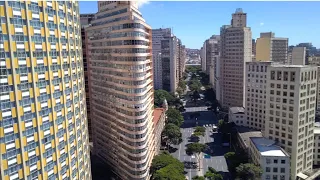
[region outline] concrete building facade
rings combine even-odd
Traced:
[[[90,154],[87,122],[84,79],[81,40],[81,32],[78,2],[72,1],[0,1],[0,10],[0,105],[0,179],[4,180],[23,179],[91,179]]]
[[[150,179],[149,168],[154,155],[156,153],[155,149],[153,115],[153,106],[154,102],[153,95],[152,49],[151,51],[152,32],[151,27],[147,25],[137,7],[137,3],[130,1],[98,1],[99,12],[95,16],[95,20],[91,21],[92,26],[88,27],[86,31],[88,41],[87,50],[87,57],[89,64],[89,83],[91,114],[93,134],[94,153],[102,160],[110,165],[114,173],[118,175],[120,179],[141,180]]]
[[[317,67],[297,65],[273,65],[267,69],[266,108],[265,137],[274,140],[279,143],[279,145],[289,153],[291,158],[291,179],[294,179],[302,173],[312,169],[313,158],[314,138],[315,109],[316,103],[317,77]]]
[[[288,38],[283,38],[275,37],[275,34],[272,32],[268,32],[264,33],[260,33],[260,38],[257,39],[256,44],[256,60],[259,61],[270,61],[279,62],[284,64],[288,64]]]
[[[245,94],[245,105],[247,122],[247,126],[254,129],[260,130],[264,131],[265,121],[266,95],[267,75],[267,71],[268,67],[273,63],[271,62],[266,62],[255,61],[251,62],[246,62],[246,72],[245,89],[246,87]]]
[[[154,116],[153,120],[154,128],[155,146],[155,150],[156,154],[158,154],[160,153],[161,141],[161,134],[163,130],[165,125],[166,116],[165,112],[167,111],[163,108],[158,108],[154,109]]]
[[[233,122],[238,126],[247,126],[247,121],[245,111],[246,110],[242,107],[231,107],[230,109],[229,107],[228,118],[229,122]]]
[[[290,57],[289,64],[296,65],[307,65],[308,63],[308,59],[306,49],[305,47],[293,47],[292,51],[289,53],[291,53]]]
[[[244,107],[244,98],[245,70],[245,63],[251,61],[252,55],[252,44],[251,31],[249,27],[246,27],[246,13],[243,13],[241,9],[237,9],[237,10],[232,16],[232,22],[231,26],[223,26],[220,31],[221,43],[221,54],[220,54],[222,74],[221,102],[224,107]]]
[[[290,156],[282,148],[277,145],[275,141],[262,137],[252,137],[250,138],[249,153],[249,157],[251,157],[252,162],[255,164],[260,166],[263,172],[261,178],[263,180],[267,180],[271,179],[278,180],[289,180],[290,178]]]
[[[80,14],[81,30],[82,49],[83,63],[84,74],[85,82],[86,103],[87,111],[88,130],[89,132],[89,142],[92,142],[92,130],[90,114],[90,107],[89,94],[88,75],[88,65],[86,51],[86,45],[87,43],[85,37],[85,28],[90,26],[91,22],[94,18],[94,14]]]
[[[153,73],[154,81],[154,88],[157,89],[162,89],[162,71],[161,52],[161,40],[164,40],[164,38],[170,36],[171,34],[171,28],[160,28],[158,29],[152,29],[152,46],[153,64],[153,69],[154,75]]]
[[[175,92],[179,81],[178,76],[178,55],[179,57],[178,50],[178,40],[175,36],[171,35],[167,37],[164,38],[166,39],[161,40],[161,56],[162,76],[162,89],[166,90],[166,91],[174,93]]]
[[[320,124],[319,122],[315,122],[314,125],[314,142],[313,159],[313,165],[319,166],[320,164]]]

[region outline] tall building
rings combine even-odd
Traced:
[[[224,107],[244,107],[244,99],[245,69],[245,63],[251,61],[252,55],[252,44],[251,31],[249,27],[246,27],[246,20],[247,14],[242,11],[242,9],[237,9],[235,13],[232,16],[231,27],[230,25],[222,27],[220,32],[221,40],[221,52],[220,57],[222,73],[222,81],[221,102]]]
[[[78,2],[70,1],[0,1],[0,97],[1,101],[0,112],[0,153],[0,179],[6,180],[21,179],[91,179],[89,143],[87,121],[81,41],[81,32]]]
[[[158,29],[153,29],[152,32],[152,46],[153,64],[153,74],[154,80],[153,78],[154,84],[154,88],[157,89],[162,89],[162,71],[161,52],[161,40],[165,39],[163,38],[171,35],[171,29],[169,28],[160,28]]]
[[[91,22],[94,18],[94,14],[80,14],[81,30],[82,47],[83,65],[84,70],[85,86],[86,98],[87,116],[88,125],[89,137],[89,142],[92,142],[92,131],[90,113],[90,106],[89,95],[88,76],[88,67],[86,51],[86,44],[87,44],[85,40],[85,28],[90,26]]]
[[[317,83],[317,67],[297,65],[274,65],[267,68],[266,111],[265,136],[270,139],[275,140],[284,149],[290,154],[291,160],[291,179],[294,179],[302,173],[312,169],[313,160],[314,138],[314,130]]]
[[[165,39],[161,40],[161,57],[162,75],[161,79],[162,79],[161,85],[163,90],[174,93],[175,92],[179,81],[178,76],[178,55],[179,57],[178,51],[179,53],[178,46],[178,40],[174,35],[170,35],[170,36],[165,37]]]
[[[91,114],[93,133],[94,154],[95,154],[112,167],[113,172],[117,174],[121,179],[142,180],[149,178],[149,169],[151,162],[156,150],[155,147],[153,125],[153,82],[151,40],[152,40],[151,27],[147,25],[137,7],[137,3],[130,1],[98,1],[99,11],[95,16],[95,20],[91,22],[92,26],[86,29],[87,41],[87,57],[89,64],[89,83]]]
[[[289,63],[288,62],[288,38],[283,38],[275,37],[275,34],[272,32],[268,32],[264,33],[260,33],[260,38],[257,39],[256,44],[256,60],[259,61],[270,61],[279,62],[285,64]]]
[[[264,131],[265,125],[265,115],[266,101],[267,71],[268,67],[273,63],[271,62],[252,61],[254,62],[247,62],[246,65],[245,94],[245,105],[247,122],[247,126],[254,129]]]
[[[305,47],[293,47],[292,51],[291,52],[290,60],[290,64],[295,65],[304,65],[308,64],[308,58],[307,54],[306,49]]]

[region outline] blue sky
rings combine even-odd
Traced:
[[[320,48],[320,2],[226,2],[221,2],[205,1],[201,2],[193,1],[152,1],[142,5],[139,9],[146,21],[152,28],[171,27],[175,35],[180,38],[187,48],[200,48],[205,40],[214,34],[219,34],[221,25],[230,24],[231,14],[238,8],[242,8],[247,14],[247,24],[251,29],[253,38],[259,37],[260,32],[264,32],[273,31],[277,37],[285,37],[289,38],[289,45],[295,45],[302,42],[312,42],[315,47]],[[93,13],[97,12],[97,2],[93,1],[88,2],[80,1],[80,13]]]

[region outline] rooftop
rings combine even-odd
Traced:
[[[250,137],[251,140],[255,146],[261,154],[263,156],[272,156],[283,157],[290,156],[279,146],[277,146],[275,141],[262,137]]]
[[[230,110],[233,114],[240,113],[244,113],[244,111],[245,111],[243,107],[231,107]]]
[[[156,125],[159,121],[162,115],[165,111],[164,108],[155,108],[153,114],[154,118],[153,119],[154,124]]]
[[[306,68],[311,67],[315,67],[317,66],[303,65],[291,65],[279,64],[276,64],[272,65],[272,67],[276,67],[287,68]]]
[[[237,126],[236,127],[236,128],[240,137],[245,144],[246,147],[248,147],[249,143],[251,137],[263,137],[261,131],[258,131],[247,127]]]

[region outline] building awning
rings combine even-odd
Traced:
[[[298,177],[303,179],[307,179],[308,177],[308,176],[300,172],[300,173],[297,174]]]

